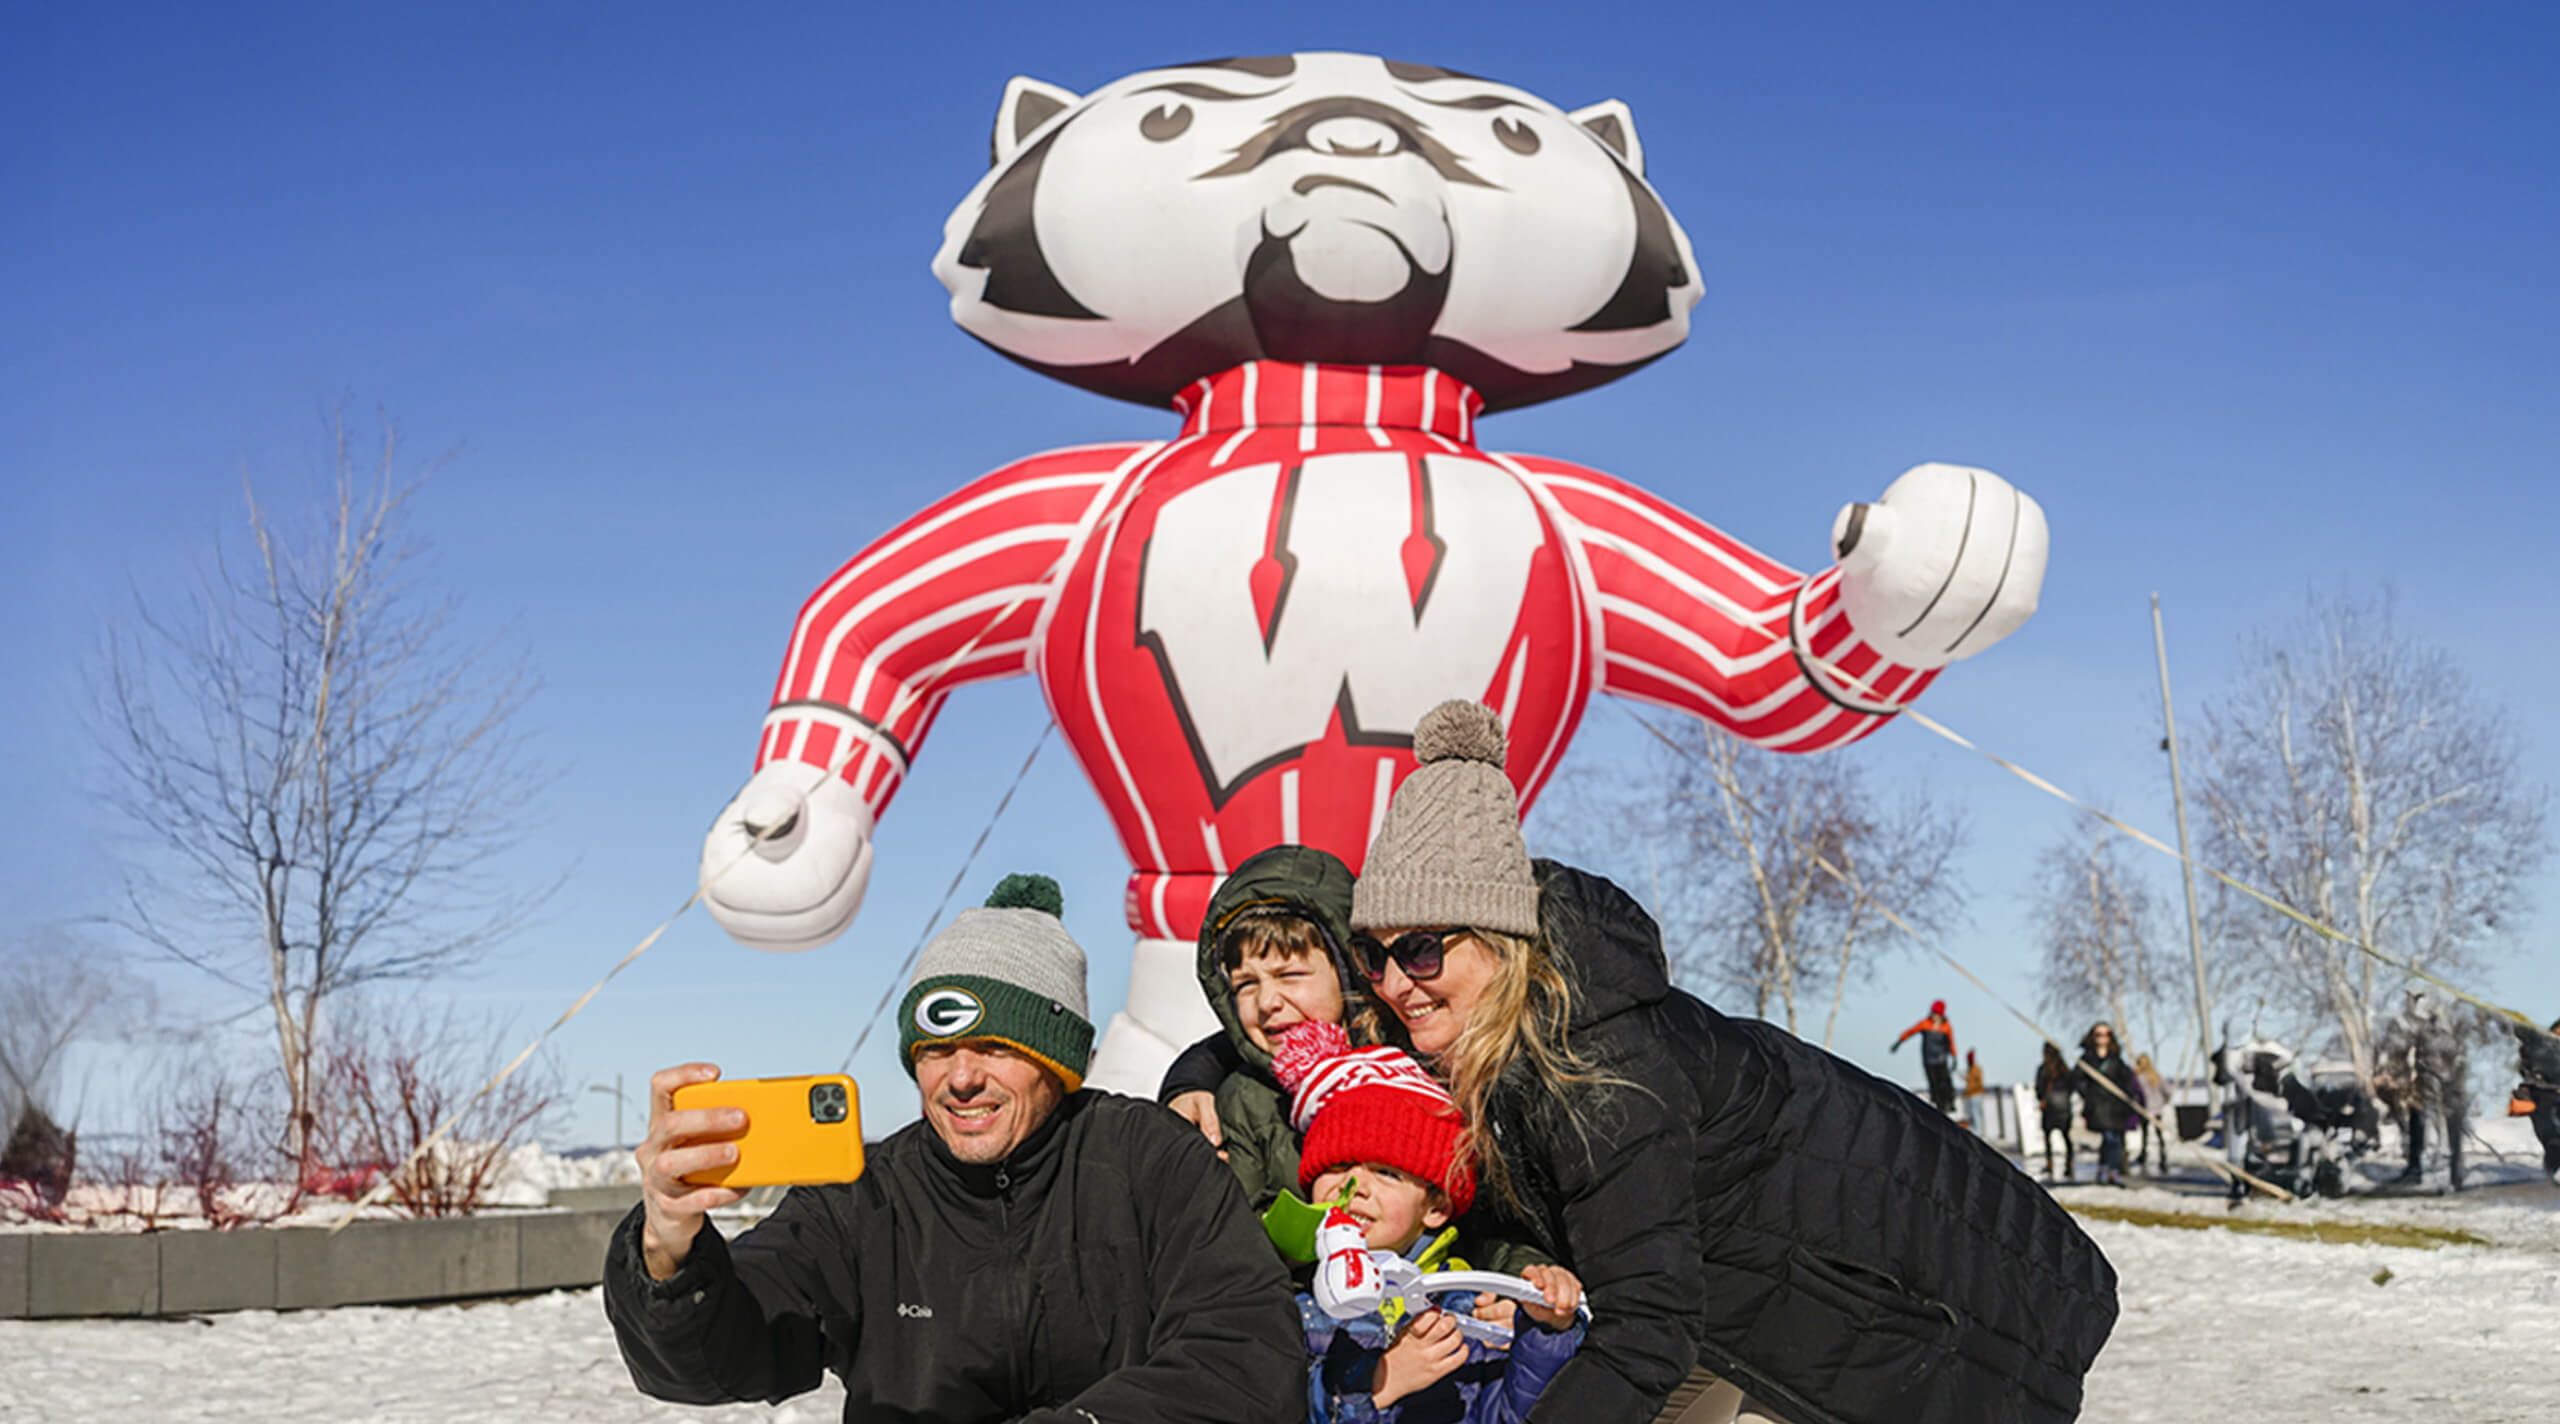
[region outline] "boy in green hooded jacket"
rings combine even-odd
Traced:
[[[1336,856],[1315,847],[1282,844],[1257,853],[1233,869],[1212,897],[1199,938],[1197,968],[1202,990],[1225,1030],[1190,1047],[1169,1068],[1159,1099],[1217,1142],[1256,1212],[1299,1184],[1300,1139],[1290,1122],[1290,1097],[1272,1073],[1272,1047],[1288,1029],[1305,1022],[1339,1022],[1353,1044],[1408,1047],[1394,1018],[1378,1011],[1350,945],[1349,921],[1354,875]],[[1465,1254],[1487,1269],[1517,1274],[1529,1265],[1554,1263],[1530,1244],[1467,1232]]]
[[[1188,1049],[1168,1072],[1160,1099],[1217,1141],[1257,1212],[1297,1183],[1299,1141],[1288,1120],[1288,1097],[1271,1074],[1271,1049],[1281,1033],[1300,1022],[1340,1022],[1356,1043],[1386,1042],[1347,944],[1353,875],[1337,857],[1317,848],[1282,844],[1250,857],[1227,876],[1210,902],[1198,941],[1197,971],[1203,992],[1225,1030]]]

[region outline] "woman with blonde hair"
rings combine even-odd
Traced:
[[[2138,1169],[2149,1159],[2155,1170],[2166,1171],[2170,1124],[2174,1119],[2174,1109],[2165,1080],[2148,1053],[2136,1054],[2133,1065],[2135,1080],[2140,1085],[2141,1112],[2138,1117],[2140,1134],[2133,1160]]]
[[[2115,1320],[2114,1272],[2070,1218],[2006,1159],[1908,1093],[1763,1022],[1731,1019],[1670,984],[1657,926],[1628,896],[1603,878],[1526,856],[1499,718],[1479,704],[1436,707],[1415,730],[1418,768],[1396,792],[1355,887],[1351,926],[1363,973],[1459,1103],[1480,1183],[1477,1210],[1503,1213],[1585,1282],[1593,1314],[1585,1344],[1544,1395],[1533,1420],[1822,1424],[1889,1419],[1915,1424],[2057,1424],[2078,1416],[2084,1375]]]

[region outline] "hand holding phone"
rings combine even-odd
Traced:
[[[652,1076],[648,1135],[634,1154],[643,1178],[643,1259],[653,1279],[667,1279],[682,1265],[708,1211],[742,1200],[744,1187],[772,1184],[794,1185],[855,1180],[864,1168],[855,1084],[843,1075],[721,1081],[717,1065],[696,1062],[662,1070]]]
[[[696,1186],[808,1185],[854,1181],[864,1168],[856,1086],[848,1076],[833,1074],[789,1077],[701,1081],[678,1086],[671,1099],[678,1111],[730,1108],[743,1113],[745,1122],[734,1130],[718,1130],[708,1139],[729,1143],[737,1149],[733,1159],[686,1171],[682,1179]]]
[[[735,1163],[739,1151],[733,1135],[743,1131],[748,1122],[744,1110],[728,1105],[678,1110],[673,1097],[681,1087],[715,1081],[719,1076],[717,1065],[695,1062],[659,1070],[650,1080],[650,1116],[646,1135],[634,1154],[641,1174],[644,1214],[642,1241],[644,1264],[653,1280],[672,1277],[685,1259],[708,1211],[742,1200],[743,1192],[721,1186],[700,1186],[685,1180],[687,1174]]]

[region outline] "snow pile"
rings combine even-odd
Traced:
[[[18,1201],[0,1201],[0,1232],[64,1232],[135,1233],[151,1230],[204,1229],[210,1226],[192,1186],[77,1182],[68,1189],[60,1206],[61,1222],[29,1214]],[[292,1195],[286,1183],[253,1181],[224,1188],[218,1196],[229,1216],[254,1222],[293,1218],[283,1215]]]
[[[204,1229],[209,1225],[191,1187],[80,1182],[65,1195],[63,1222],[49,1222],[0,1207],[0,1231],[71,1231],[134,1232],[165,1229]],[[484,1208],[542,1208],[553,1189],[636,1183],[639,1171],[630,1152],[595,1149],[556,1152],[536,1143],[511,1148],[491,1173],[482,1197]],[[294,1208],[288,1183],[251,1181],[225,1189],[221,1197],[229,1214],[247,1223],[277,1225],[331,1223],[348,1213],[350,1197],[307,1195]],[[439,1147],[437,1155],[454,1171],[486,1147],[476,1144]],[[406,1215],[388,1201],[365,1210],[367,1218],[394,1218]]]
[[[490,1206],[538,1206],[545,1205],[553,1188],[577,1188],[639,1182],[638,1168],[630,1150],[582,1149],[561,1154],[534,1143],[514,1147],[496,1172],[488,1197]]]

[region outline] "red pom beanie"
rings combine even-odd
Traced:
[[[1275,1074],[1292,1093],[1291,1122],[1301,1134],[1299,1188],[1305,1192],[1323,1172],[1368,1162],[1393,1167],[1439,1187],[1449,1200],[1452,1215],[1465,1213],[1473,1198],[1473,1178],[1458,1153],[1464,1120],[1446,1090],[1409,1056],[1393,1048],[1351,1049],[1341,1025],[1309,1022],[1283,1032],[1273,1054]]]

